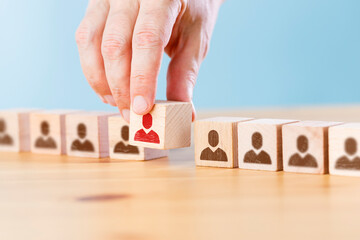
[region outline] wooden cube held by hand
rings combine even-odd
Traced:
[[[129,124],[119,115],[109,117],[108,121],[109,139],[109,151],[111,159],[130,160],[147,160],[165,157],[167,156],[168,152],[167,150],[155,149],[148,148],[144,147],[136,146],[129,143]]]
[[[130,143],[139,146],[160,149],[169,149],[189,147],[191,143],[192,104],[187,102],[163,101],[156,101],[154,106],[151,112],[145,115],[138,115],[131,111],[130,118]]]

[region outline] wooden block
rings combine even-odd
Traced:
[[[82,112],[80,113],[74,113],[66,115],[65,119],[66,123],[66,135],[67,155],[72,156],[83,157],[100,158],[104,158],[109,156],[109,149],[108,126],[108,117],[116,113],[102,112]]]
[[[282,126],[286,124],[297,122],[296,120],[274,119],[258,119],[255,120],[238,123],[238,140],[239,168],[246,169],[260,170],[277,171],[282,170],[283,166],[282,159]]]
[[[156,101],[154,107],[150,113],[143,116],[142,115],[138,115],[131,111],[130,118],[130,143],[139,146],[160,149],[169,149],[189,147],[191,143],[192,103],[169,101]]]
[[[11,152],[26,152],[30,151],[30,113],[37,110],[25,109],[13,109],[11,110],[0,110],[0,151]]]
[[[360,153],[359,149],[360,139],[360,123],[347,123],[342,125],[331,127],[329,130],[329,168],[330,174],[342,175],[349,176],[360,176]]]
[[[225,167],[230,168],[238,167],[238,155],[237,148],[238,150],[237,137],[237,124],[240,122],[251,120],[251,118],[227,117],[219,117],[215,118],[211,118],[197,121],[195,123],[194,135],[195,139],[195,161],[197,166]]]
[[[283,141],[283,149],[284,171],[291,172],[322,174],[328,173],[328,127],[335,126],[341,124],[340,122],[307,121],[301,121],[301,122],[285,125],[282,127]]]
[[[165,157],[168,155],[168,150],[154,149],[136,146],[129,143],[129,124],[119,115],[109,117],[108,121],[109,139],[109,151],[111,159],[132,160],[147,160]]]
[[[78,111],[74,110],[51,110],[49,111],[38,111],[30,114],[30,127],[31,135],[30,133],[31,145],[31,152],[35,153],[46,154],[56,154],[54,155],[66,154],[66,147],[65,124],[65,115],[76,112]]]

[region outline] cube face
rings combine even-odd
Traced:
[[[160,149],[171,149],[176,148],[189,147],[191,143],[191,132],[192,110],[191,103],[176,102],[170,101],[156,101],[154,107],[151,112],[143,116],[135,114],[132,110],[130,117],[131,121],[130,126],[130,143],[139,146]]]
[[[167,156],[167,151],[158,149],[150,149],[130,144],[129,139],[129,125],[120,115],[116,116],[109,117],[108,121],[109,125],[108,124],[109,134],[109,151],[111,159],[130,160],[148,160]]]
[[[31,132],[30,137],[31,135],[31,151],[35,153],[50,154],[62,154],[62,140],[61,127],[62,129],[61,122],[61,114],[50,114],[44,113],[38,112],[40,113],[32,113],[30,117]]]
[[[245,118],[214,118],[212,119],[208,119],[197,121],[195,123],[195,160],[197,166],[202,166],[223,167],[232,168],[237,167],[237,123],[240,121],[246,121],[251,119]]]
[[[95,115],[79,114],[70,114],[66,116],[66,135],[67,155],[71,156],[86,157],[97,158],[101,157],[100,153],[99,132],[99,116]]]
[[[277,171],[282,170],[282,150],[281,127],[282,125],[296,122],[296,120],[268,119],[261,119],[245,122],[240,122],[238,125],[238,154],[239,168],[247,169],[260,170]]]
[[[328,172],[328,128],[339,124],[341,123],[328,122],[304,121],[302,122],[296,123],[283,126],[282,132],[283,136],[283,157],[284,171],[291,172],[299,172],[306,173],[323,174]]]
[[[21,151],[20,150],[20,123],[19,114],[16,112],[0,112],[0,151],[17,152]]]
[[[129,144],[129,126],[125,120],[120,116],[114,116],[109,118],[109,148],[110,158],[114,159],[135,160],[144,160],[145,158],[144,152],[144,148]]]
[[[360,137],[360,123],[349,123],[342,125],[337,126],[329,128],[329,168],[330,174],[350,176],[360,176],[360,153],[359,149]]]

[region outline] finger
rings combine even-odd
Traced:
[[[92,0],[90,2],[84,18],[76,32],[76,40],[78,47],[81,65],[85,76],[90,85],[103,101],[113,105],[115,104],[112,98],[110,90],[106,79],[103,61],[101,53],[101,40],[103,31],[109,8],[108,4],[104,1]]]
[[[131,78],[130,86],[131,90],[132,108],[136,114],[146,114],[152,109],[155,99],[157,78],[159,73],[160,66],[164,49],[168,42],[176,19],[182,9],[182,5],[180,1],[172,0],[157,0],[155,1],[142,1],[140,5],[139,15],[135,25],[133,37],[131,72]]]
[[[135,23],[138,10],[137,1],[128,0],[124,1],[113,0],[109,2],[111,6],[105,27],[101,46],[104,62],[107,80],[111,91],[117,106],[126,121],[129,121],[130,95],[130,81],[131,59],[132,52],[131,47],[132,34]]]
[[[207,37],[203,36],[197,37],[192,37],[182,42],[180,42],[179,47],[173,55],[171,56],[172,58],[168,68],[167,79],[167,99],[177,101],[191,102],[192,104],[193,93],[200,66],[206,54],[208,44]],[[195,109],[193,104],[193,120],[195,120]]]

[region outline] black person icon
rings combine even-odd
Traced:
[[[289,164],[289,166],[308,167],[316,168],[318,165],[316,159],[310,154],[306,154],[303,158],[298,152],[290,157]],[[304,154],[307,152],[308,148],[308,139],[306,136],[302,135],[300,135],[297,139],[297,145],[298,151]]]
[[[4,119],[0,119],[0,145],[11,145],[13,144],[13,140],[12,139],[6,132],[6,124]]]
[[[40,148],[42,148],[55,149],[57,146],[54,140],[54,139],[49,136],[48,136],[50,132],[50,128],[48,122],[44,121],[40,123],[41,132],[42,136],[41,136],[37,139],[35,143],[35,147]]]
[[[201,154],[200,158],[201,160],[220,161],[227,161],[227,156],[225,152],[221,148],[217,148],[214,152],[210,147],[208,147],[202,151]],[[217,131],[213,130],[211,130],[208,134],[208,142],[211,147],[216,147],[219,143],[219,135]]]
[[[348,155],[349,156],[353,156],[356,154],[357,150],[357,143],[355,139],[353,138],[347,138],[345,142],[345,152],[347,153],[348,156],[345,156],[343,156],[337,160],[335,167],[337,169],[359,170],[360,170],[360,159],[359,157],[355,157],[352,159],[349,158]]]
[[[77,139],[72,142],[71,149],[73,151],[92,152],[94,152],[94,147],[92,143],[88,140],[85,139],[85,138],[87,134],[86,126],[82,123],[80,123],[77,128],[77,132],[78,136],[80,139]]]
[[[244,157],[244,162],[247,163],[267,164],[271,164],[271,159],[269,155],[269,154],[262,150],[261,150],[259,154],[258,154],[253,150],[251,150],[247,152]],[[263,145],[263,139],[262,135],[258,132],[255,132],[252,136],[252,146],[257,150],[261,149]]]
[[[126,142],[129,140],[129,127],[126,125],[121,128],[121,136],[123,140],[117,143],[114,149],[114,153],[134,154],[138,154],[139,152],[139,151],[138,147],[128,144],[123,143]]]

